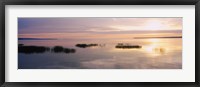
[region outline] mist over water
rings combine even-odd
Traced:
[[[91,39],[74,39],[52,40],[20,40],[19,39],[18,44],[24,44],[24,46],[43,46],[48,47],[48,50],[45,50],[40,52],[26,53],[23,51],[19,51],[18,56],[18,69],[182,69],[182,38],[150,38],[148,39],[97,39],[99,40]],[[116,48],[116,45],[120,43],[122,43],[128,45],[138,45],[142,47],[140,48],[132,48],[128,49]],[[76,46],[76,44],[98,44],[98,46],[92,46],[80,47]],[[52,49],[56,46],[62,46],[63,50],[58,52],[53,51]],[[74,51],[72,52],[68,52],[70,51],[64,52],[64,48],[65,49],[73,49]]]

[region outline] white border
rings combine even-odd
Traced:
[[[6,62],[6,77],[5,81],[8,82],[194,82],[195,80],[195,5],[161,5],[163,6],[147,5],[144,6],[140,5],[109,5],[105,6],[101,5],[97,6],[89,6],[85,5],[85,6],[70,5],[62,6],[63,5],[56,6],[42,5],[38,6],[34,5],[35,6],[25,5],[6,5]],[[119,70],[111,69],[107,69],[103,70],[97,69],[82,69],[84,70],[78,69],[58,69],[60,70],[53,69],[47,70],[49,69],[42,70],[36,69],[38,70],[17,70],[17,50],[13,50],[14,48],[17,49],[17,17],[183,17],[183,63],[182,69],[163,69],[165,70],[157,69],[153,70],[152,68],[147,70],[143,69],[117,69]]]

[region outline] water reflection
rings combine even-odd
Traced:
[[[148,40],[151,44],[146,46],[145,51],[152,56],[159,56],[163,55],[167,53],[167,49],[165,47],[167,46],[166,43],[161,42],[159,39],[148,39]]]
[[[166,49],[164,48],[155,48],[153,49],[155,53],[162,54],[162,55],[166,53]]]
[[[145,49],[146,52],[152,56],[158,56],[166,54],[167,51],[166,48],[160,47],[158,45],[158,47],[154,45],[150,46],[147,46]]]
[[[99,41],[93,40],[89,40],[85,41],[85,40],[80,41],[72,40],[57,40],[52,41],[48,40],[28,41],[22,40],[24,41],[20,41],[19,48],[25,46],[44,46],[50,49],[50,50],[47,49],[44,54],[34,54],[26,55],[26,54],[19,51],[19,55],[18,66],[19,69],[181,69],[182,67],[182,39],[173,39],[169,38],[171,39],[139,39],[131,40],[133,39],[121,40],[123,39],[115,40]],[[142,47],[140,48],[130,48],[124,49],[120,48],[116,48],[117,45],[127,46],[137,45]],[[86,45],[79,46],[81,47],[75,46],[79,43],[83,43]],[[88,45],[91,43],[93,44],[97,43],[98,45],[96,46],[92,45]],[[72,53],[72,55],[62,55],[66,53]],[[68,47],[70,48],[65,48]]]
[[[56,46],[52,48],[43,46],[24,46],[24,44],[19,44],[18,47],[18,52],[21,53],[29,54],[38,53],[52,52],[57,53],[74,53],[77,51],[75,49],[65,48],[61,46]]]

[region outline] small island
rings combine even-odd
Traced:
[[[50,48],[49,47],[41,46],[26,46],[23,44],[18,44],[18,52],[21,53],[29,54],[34,53],[43,53],[50,50]]]
[[[76,44],[76,47],[85,48],[89,47],[98,46],[98,44]]]
[[[75,53],[77,51],[75,49],[67,48],[65,48],[61,46],[54,46],[51,50],[52,52],[59,53],[63,52],[66,53]]]
[[[62,53],[67,53],[65,54],[71,53],[75,53],[76,51],[76,49],[69,48],[65,48],[61,46],[54,46],[53,48],[42,46],[27,46],[23,44],[18,44],[18,52],[21,53],[29,54],[36,53],[43,53],[47,52]]]
[[[117,48],[127,49],[134,48],[142,48],[142,46],[136,45],[122,44],[124,43],[119,43],[114,47]]]

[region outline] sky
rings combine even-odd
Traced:
[[[116,18],[118,17],[114,18],[107,17],[109,18],[104,18],[98,17],[100,18],[90,17],[67,17],[65,18],[18,18],[18,30],[19,38],[88,38],[86,39],[95,38],[127,38],[138,37],[159,36],[181,36],[182,34],[182,19],[181,17],[167,18]]]

